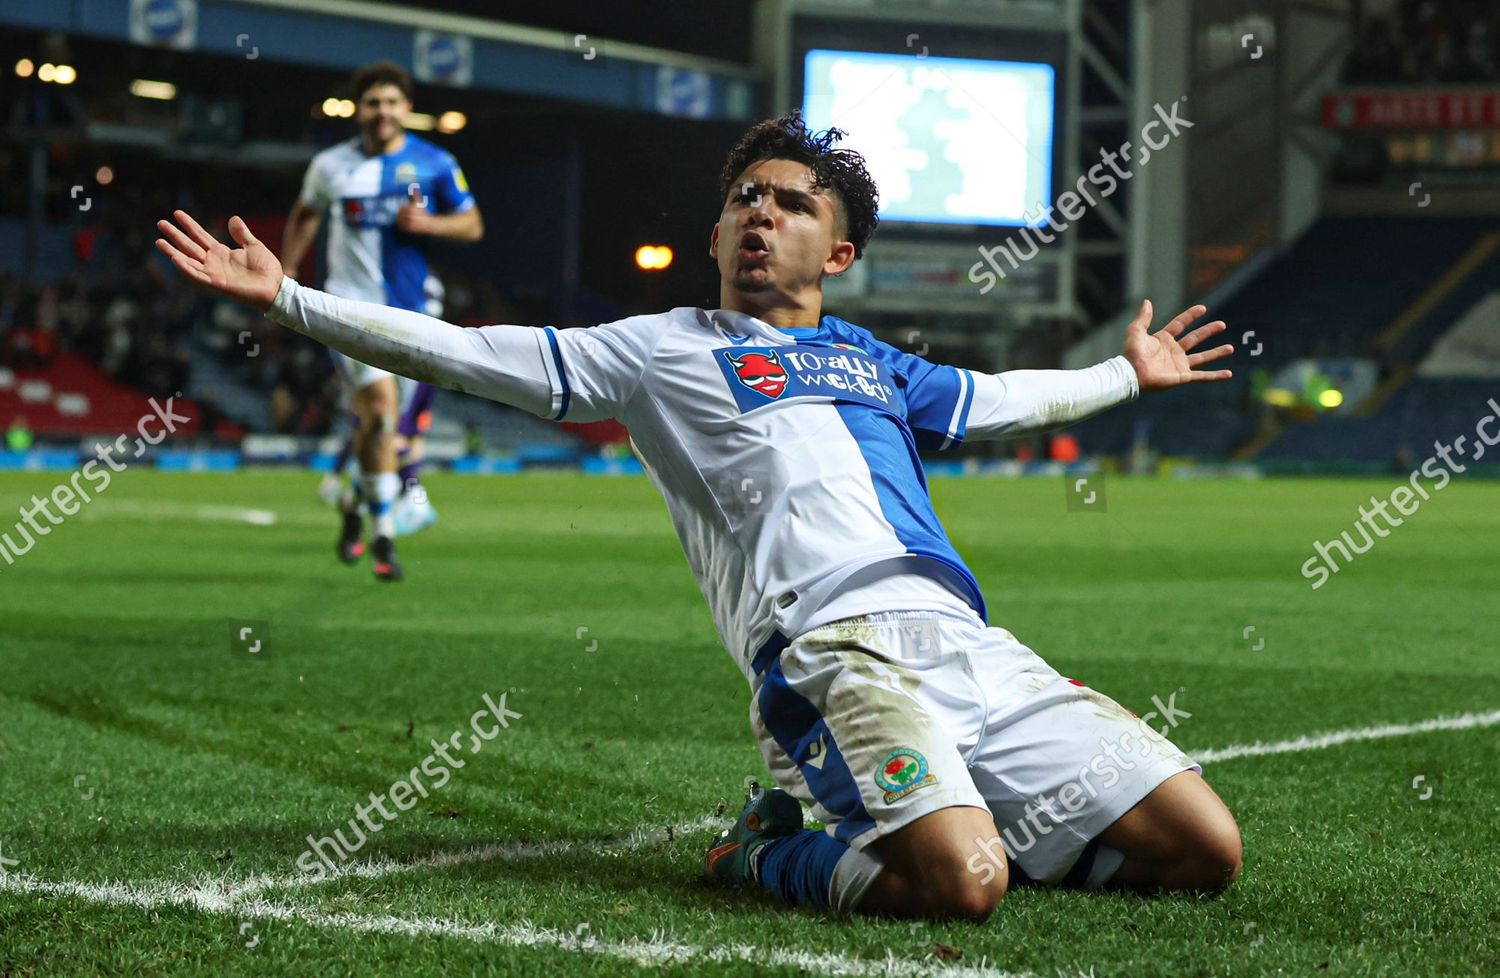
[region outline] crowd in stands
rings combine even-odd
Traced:
[[[341,391],[323,347],[229,302],[209,297],[187,285],[152,245],[154,219],[177,206],[193,208],[191,193],[121,192],[95,201],[95,219],[78,223],[69,240],[67,270],[47,268],[33,278],[0,268],[0,366],[16,371],[44,370],[64,351],[87,357],[111,378],[155,397],[190,390],[194,356],[216,358],[226,374],[268,397],[271,429],[278,433],[320,435],[331,431],[343,414]],[[474,284],[450,272],[442,275],[448,286],[443,316],[450,321],[479,324],[479,307],[503,317],[509,311],[489,283]],[[199,385],[196,393],[207,433],[229,426],[262,428],[251,419],[223,416],[216,393]],[[282,216],[275,214],[249,221],[263,241],[279,242]],[[205,226],[222,229],[225,218],[214,214]]]
[[[73,239],[75,264],[62,278],[41,285],[0,269],[0,364],[16,370],[43,370],[63,351],[77,352],[96,362],[110,377],[154,395],[179,391],[187,380],[189,365],[187,342],[193,296],[172,284],[167,269],[154,259],[141,229],[109,221],[82,228]]]
[[[1495,40],[1500,30],[1500,3],[1495,0],[1398,0],[1393,18],[1367,14],[1358,26],[1354,45],[1345,64],[1344,82],[1351,85],[1376,84],[1470,84],[1500,80],[1500,57]]]

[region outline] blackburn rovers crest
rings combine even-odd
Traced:
[[[902,747],[891,752],[882,763],[875,775],[876,784],[884,790],[886,803],[892,803],[925,786],[938,783],[937,777],[929,772],[927,762],[924,755],[912,748]]]

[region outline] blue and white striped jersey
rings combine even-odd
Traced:
[[[815,329],[783,331],[745,313],[684,307],[594,327],[562,330],[502,325],[465,330],[406,313],[340,301],[287,280],[267,315],[352,356],[407,376],[511,404],[546,418],[581,422],[616,417],[628,427],[637,453],[667,504],[679,540],[725,644],[753,685],[768,653],[806,629],[833,600],[844,615],[909,609],[878,585],[884,575],[909,581],[913,572],[938,583],[983,619],[982,591],[935,514],[918,451],[950,449],[970,438],[1022,434],[1069,424],[1137,395],[1136,372],[1122,356],[1084,370],[984,373],[935,364],[882,342],[860,327],[827,315]],[[847,588],[881,606],[855,608]]]
[[[455,157],[434,144],[408,132],[400,150],[377,156],[366,155],[358,137],[324,150],[313,159],[304,177],[300,199],[306,205],[328,212],[327,271],[325,288],[332,294],[419,311],[424,305],[423,285],[428,273],[425,236],[403,233],[394,226],[397,212],[410,200],[413,189],[428,210],[442,214],[466,211],[476,203]]]

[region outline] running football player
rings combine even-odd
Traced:
[[[420,477],[426,456],[426,438],[432,426],[432,412],[436,389],[431,385],[399,378],[397,382],[402,409],[397,425],[396,450],[401,486],[392,514],[396,538],[416,533],[437,522],[438,515],[431,503]],[[357,469],[353,463],[355,443],[360,427],[358,414],[350,411],[351,426],[331,466],[319,484],[318,497],[328,505],[344,508],[349,501],[344,488],[346,474],[357,480]],[[424,314],[442,319],[445,290],[440,279],[429,273],[424,284]]]
[[[443,149],[406,131],[405,122],[411,110],[413,87],[409,75],[395,63],[381,62],[362,68],[351,77],[359,135],[317,154],[307,170],[300,195],[289,215],[282,248],[282,270],[294,275],[330,209],[326,287],[331,294],[386,304],[408,310],[421,310],[425,304],[424,283],[427,277],[426,240],[435,237],[471,242],[481,239],[484,226],[477,204],[455,159]],[[391,372],[334,351],[334,359],[359,417],[352,448],[363,472],[340,501],[343,516],[337,554],[346,563],[356,563],[365,553],[363,509],[373,520],[372,559],[377,579],[399,581],[404,574],[395,554],[396,525],[392,509],[404,485],[418,496],[420,460],[408,462],[406,472],[398,472],[398,428],[413,399],[431,398],[414,383],[401,384]]]
[[[160,223],[159,248],[194,282],[266,312],[270,318],[366,362],[560,420],[624,420],[670,515],[721,636],[753,690],[750,723],[778,788],[753,791],[737,823],[708,850],[704,868],[712,878],[769,889],[789,901],[857,912],[982,919],[1013,883],[1218,892],[1240,872],[1241,841],[1235,820],[1193,762],[1157,731],[1107,697],[1061,676],[1005,629],[986,624],[985,598],[934,513],[917,450],[1057,428],[1148,392],[1228,377],[1229,371],[1197,369],[1232,353],[1229,345],[1193,352],[1225,324],[1190,325],[1207,310],[1195,305],[1153,333],[1148,301],[1126,331],[1123,354],[1088,369],[1011,371],[992,375],[930,363],[822,311],[822,281],[857,261],[876,226],[877,192],[859,155],[836,147],[837,130],[812,134],[796,114],[756,125],[732,152],[720,178],[724,202],[708,243],[721,275],[720,309],[681,308],[589,328],[451,327],[412,313],[328,295],[297,284],[237,217],[229,225],[237,250],[219,243],[183,211]],[[803,828],[803,803],[826,825],[822,832]]]

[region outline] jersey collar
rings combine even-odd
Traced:
[[[781,330],[749,314],[732,310],[699,310],[707,325],[719,329],[731,343],[741,344],[754,337],[759,337],[781,341],[793,344],[820,336],[827,330],[826,316],[818,327],[798,328],[790,330]]]

